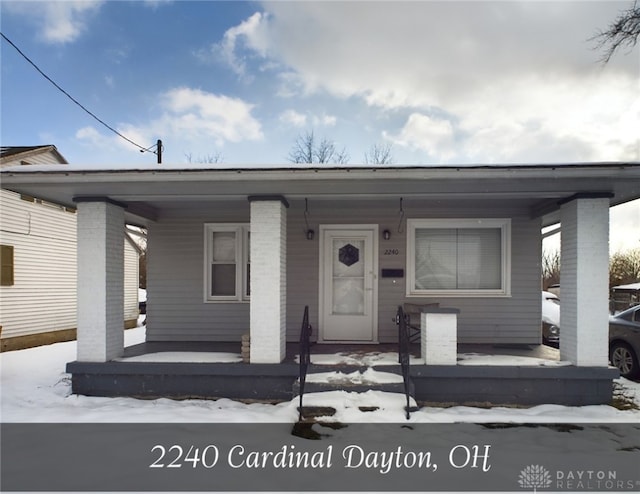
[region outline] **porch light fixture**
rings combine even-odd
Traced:
[[[315,231],[309,227],[308,218],[309,213],[308,208],[308,200],[309,199],[305,198],[305,208],[304,215],[306,228],[305,233],[307,239],[309,240],[313,240],[315,235]]]
[[[389,240],[391,238],[391,234],[390,230],[386,229],[383,232],[383,237],[385,240]]]

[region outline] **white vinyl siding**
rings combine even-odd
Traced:
[[[208,223],[247,224],[249,220],[249,201],[199,203],[191,207],[162,210],[159,220],[148,226],[147,275],[147,318],[146,337],[148,341],[240,341],[242,334],[249,332],[249,304],[235,301],[208,303],[206,299],[206,254],[203,236],[204,225]]]
[[[127,321],[138,318],[139,312],[138,295],[139,281],[139,250],[125,237],[124,250],[124,262],[125,266],[124,289],[124,319]]]
[[[248,224],[221,224],[205,224],[205,300],[211,302],[248,301],[250,290],[250,261],[249,257],[250,249],[250,236]]]
[[[404,198],[405,215],[414,218],[511,218],[511,297],[406,296],[407,223],[398,213],[398,202],[389,200],[309,200],[309,215],[305,223],[305,200],[292,198],[287,213],[287,342],[298,341],[304,308],[308,304],[314,339],[318,334],[319,274],[319,234],[309,241],[305,232],[309,227],[319,232],[320,225],[345,224],[379,224],[378,291],[378,333],[380,343],[397,342],[397,327],[393,321],[398,305],[408,302],[416,304],[437,302],[442,307],[452,307],[461,310],[458,318],[458,335],[460,343],[536,344],[540,339],[540,263],[541,255],[540,220],[531,218],[527,205],[497,201],[433,201]],[[249,332],[249,304],[235,301],[203,304],[203,287],[205,283],[203,227],[208,223],[246,224],[250,217],[248,200],[234,200],[205,202],[160,210],[160,219],[149,226],[147,328],[147,340],[155,341],[240,341],[242,334]],[[405,272],[403,277],[385,278],[381,276],[381,269],[399,269]],[[389,241],[381,237],[385,228],[392,232]]]
[[[510,296],[510,219],[410,219],[407,223],[407,296]]]
[[[347,223],[352,224],[378,224],[380,233],[379,241],[378,300],[378,334],[380,343],[397,342],[397,329],[394,319],[398,306],[404,303],[422,304],[435,303],[460,310],[458,317],[458,339],[462,343],[515,344],[536,344],[540,342],[540,306],[539,302],[541,245],[540,234],[540,219],[531,219],[529,209],[514,202],[505,205],[502,201],[434,201],[404,198],[405,217],[416,218],[452,219],[477,216],[481,218],[509,218],[511,233],[511,263],[510,296],[478,296],[432,295],[406,297],[407,261],[407,222],[399,213],[399,201],[379,200],[309,201],[308,228],[304,218],[305,200],[290,200],[287,243],[287,341],[298,341],[304,306],[309,305],[310,324],[314,327],[312,337],[316,337],[318,330],[318,277],[319,235],[313,240],[306,240],[305,229],[311,228],[318,232],[319,225]],[[403,277],[382,278],[382,269],[403,270]],[[385,229],[390,230],[390,239],[386,240],[381,236]]]
[[[77,325],[77,218],[75,213],[47,203],[24,201],[17,193],[1,190],[0,195],[0,244],[14,246],[14,282],[12,286],[0,286],[0,323],[3,339],[56,331],[75,329]],[[137,251],[125,240],[125,319],[133,319],[138,315],[137,288],[138,284]]]
[[[1,219],[0,230],[1,244],[14,246],[14,285],[0,287],[0,324],[2,328],[2,338],[24,336],[52,331],[74,329],[76,324],[76,215],[59,208],[22,200],[18,194],[3,190],[0,194],[0,209]]]

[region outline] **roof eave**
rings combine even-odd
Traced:
[[[347,179],[380,178],[385,179],[406,178],[450,178],[462,175],[469,175],[475,178],[513,178],[516,173],[519,179],[554,176],[576,176],[587,177],[608,176],[617,170],[637,170],[637,176],[640,177],[640,163],[630,162],[611,162],[609,163],[550,165],[512,165],[430,166],[341,167],[250,167],[188,168],[157,167],[148,169],[138,168],[125,169],[111,168],[107,169],[77,168],[66,166],[62,168],[55,165],[20,167],[13,167],[0,171],[6,181],[23,182],[19,177],[36,176],[42,177],[44,182],[55,182],[57,177],[64,177],[65,181],[76,181],[115,182],[120,176],[132,180],[141,180],[148,181],[150,176],[156,181],[191,180],[200,181],[210,176],[218,180],[252,180],[259,176],[259,180],[284,180],[293,181],[315,175],[319,179]]]
[[[30,157],[46,153],[51,152],[60,163],[64,165],[68,165],[68,161],[64,157],[57,149],[55,145],[43,145],[41,146],[25,146],[29,150],[10,154],[0,157],[0,163],[5,163],[7,162],[26,159]],[[11,148],[11,145],[6,147]],[[48,166],[54,166],[53,164]]]

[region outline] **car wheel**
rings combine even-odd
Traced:
[[[634,377],[638,374],[639,368],[638,359],[632,348],[624,342],[616,342],[611,346],[610,353],[610,358],[612,365],[618,368],[622,377]]]

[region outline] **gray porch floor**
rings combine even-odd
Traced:
[[[241,342],[195,342],[157,341],[142,343],[125,348],[124,357],[132,357],[151,353],[168,352],[214,352],[241,353]],[[553,361],[559,361],[559,350],[545,345],[519,345],[515,344],[507,345],[481,344],[458,344],[458,354],[464,354],[499,355],[538,358]],[[381,344],[312,344],[311,354],[334,354],[343,353],[350,354],[383,353],[397,352],[397,343],[383,343]],[[299,351],[298,343],[287,343],[285,363],[294,363]],[[411,352],[414,357],[420,357],[420,346],[416,344],[411,347]]]

